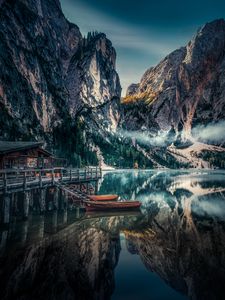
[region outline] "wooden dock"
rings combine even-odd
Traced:
[[[89,183],[90,182],[97,181],[101,178],[102,174],[100,167],[86,167],[88,168],[78,169],[59,168],[43,169],[30,169],[22,170],[16,169],[0,170],[0,194],[4,193],[21,191],[26,190],[37,188],[53,187],[57,185],[70,184],[74,183],[75,184]]]

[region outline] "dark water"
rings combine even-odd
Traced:
[[[224,299],[225,291],[225,173],[221,171],[192,171],[188,172],[170,171],[117,171],[104,174],[104,178],[99,184],[99,193],[118,193],[122,199],[139,199],[142,203],[141,212],[111,213],[100,213],[85,214],[71,204],[63,205],[57,210],[51,209],[40,215],[35,209],[25,222],[16,217],[9,226],[0,229],[0,299],[147,299]]]

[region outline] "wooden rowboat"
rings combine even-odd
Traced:
[[[118,195],[91,195],[89,196],[90,200],[95,201],[114,201],[118,200]]]
[[[85,206],[87,211],[99,211],[105,210],[103,211],[118,210],[129,210],[136,209],[140,208],[141,204],[141,202],[137,201],[123,201],[119,202],[115,201],[105,201],[107,202],[101,201],[85,201]]]

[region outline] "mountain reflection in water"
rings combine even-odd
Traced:
[[[118,193],[122,199],[137,199],[142,201],[141,213],[97,213],[76,215],[72,211],[60,212],[54,211],[43,216],[29,216],[28,221],[13,223],[7,228],[1,228],[0,259],[0,278],[1,286],[0,295],[1,299],[137,299],[223,299],[225,291],[225,188],[224,172],[219,171],[183,171],[117,171],[104,174],[103,179],[99,186],[99,193]],[[65,227],[54,226],[57,213],[57,220],[63,219],[67,213],[73,221]]]

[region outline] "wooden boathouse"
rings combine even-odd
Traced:
[[[0,169],[12,169],[19,168],[17,169],[34,168],[39,168],[62,167],[66,167],[67,163],[66,159],[57,158],[47,150],[43,149],[43,143],[39,142],[20,142],[4,141],[0,141]]]

